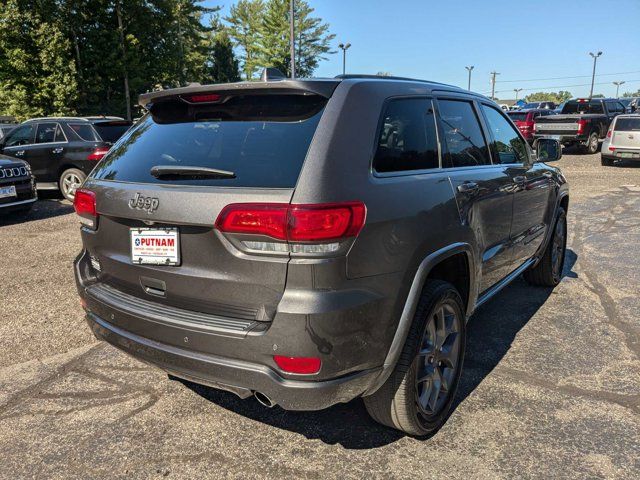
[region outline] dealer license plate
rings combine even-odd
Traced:
[[[9,186],[5,187],[0,187],[0,198],[15,197],[17,196],[16,189],[14,185]]]
[[[179,265],[180,261],[179,236],[178,228],[155,229],[147,228],[130,228],[131,244],[131,256],[133,264],[174,265]]]

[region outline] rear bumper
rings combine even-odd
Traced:
[[[557,138],[562,145],[567,145],[586,142],[589,138],[585,135],[568,135],[549,133],[536,133],[533,137],[534,142],[541,138]]]
[[[625,160],[640,161],[640,150],[636,149],[628,149],[616,147],[615,152],[607,151],[602,150],[602,158],[610,160]]]
[[[352,373],[336,379],[315,382],[285,379],[268,367],[258,364],[191,351],[153,341],[126,331],[111,324],[92,313],[87,313],[87,321],[96,338],[105,341],[140,360],[158,367],[177,377],[197,383],[232,392],[245,399],[257,391],[269,396],[275,403],[288,410],[320,410],[342,402],[347,402],[362,394],[380,373],[380,369],[373,369]]]
[[[296,291],[292,297],[281,301],[277,314],[271,322],[236,319],[181,309],[157,302],[149,297],[130,295],[97,280],[86,250],[78,256],[74,265],[78,290],[86,305],[87,320],[96,337],[143,361],[157,366],[177,377],[233,392],[244,398],[257,391],[268,396],[283,408],[293,410],[316,410],[352,400],[370,389],[376,381],[389,348],[389,343],[373,336],[383,329],[387,331],[389,326],[381,323],[381,297],[367,292],[352,295],[347,291],[318,293],[326,296],[311,304],[305,298],[310,292]],[[275,353],[286,356],[319,357],[323,364],[316,375],[297,375],[281,371],[272,359]],[[296,303],[298,296],[305,302]]]

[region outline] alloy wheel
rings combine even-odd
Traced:
[[[416,401],[419,413],[425,420],[439,413],[447,402],[456,380],[457,372],[460,366],[460,341],[461,321],[455,305],[452,301],[445,299],[433,311],[428,319],[420,348],[416,358],[417,365],[416,372]]]
[[[553,277],[560,278],[562,268],[563,266],[565,250],[566,224],[564,214],[557,220],[552,243],[551,260]]]
[[[61,184],[62,184],[62,192],[65,197],[69,199],[73,199],[75,195],[75,191],[81,186],[82,182],[78,175],[73,173],[69,173],[63,177]]]

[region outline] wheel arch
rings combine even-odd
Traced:
[[[446,246],[430,254],[422,260],[416,271],[397,326],[396,331],[379,375],[364,395],[370,395],[380,388],[391,374],[400,356],[413,321],[418,302],[426,281],[430,279],[438,279],[450,281],[451,274],[446,267],[455,266],[457,274],[463,263],[467,270],[461,279],[454,279],[453,284],[457,287],[462,284],[465,291],[460,293],[466,308],[465,317],[469,316],[473,310],[477,291],[473,250],[471,244],[459,242]]]

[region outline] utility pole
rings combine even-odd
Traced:
[[[346,50],[348,50],[349,49],[351,45],[350,43],[345,43],[347,44],[340,43],[339,46],[340,50],[341,48],[343,52],[343,70],[342,74],[345,75],[346,71]]]
[[[519,89],[514,89],[515,95],[515,101],[517,104],[518,98],[518,96],[519,92],[523,90],[522,88],[517,88]]]
[[[127,55],[125,43],[125,39],[122,15],[121,4],[120,0],[116,1],[116,11],[118,26],[119,39],[123,63],[123,77],[126,108],[126,116],[128,121],[131,121],[132,116],[131,111],[131,104],[129,84],[129,79],[127,65]]]
[[[495,90],[496,76],[500,74],[499,72],[493,71],[494,72],[490,72],[492,77],[491,80],[492,88],[491,99],[494,100],[495,100]]]
[[[474,66],[465,66],[465,68],[468,72],[468,89],[470,92],[471,88],[471,73],[474,68]]]
[[[612,83],[616,86],[616,98],[618,98],[619,90],[620,85],[622,85],[626,83],[625,81],[617,81]]]
[[[597,58],[602,55],[603,51],[599,51],[595,54],[589,51],[589,55],[593,57],[593,69],[591,87],[590,92],[589,99],[591,99],[593,95],[593,92],[595,77]]]
[[[295,35],[294,20],[295,22],[294,13],[294,0],[290,0],[290,52],[291,74],[292,79],[296,77],[295,54]]]

